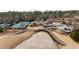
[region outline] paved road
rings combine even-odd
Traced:
[[[39,48],[47,49],[45,48],[49,49],[47,48],[56,49],[57,48],[56,44],[49,35],[48,33],[44,32],[39,32],[35,34],[30,38],[22,43],[15,47],[15,49],[24,49],[28,48],[35,49],[41,49]]]

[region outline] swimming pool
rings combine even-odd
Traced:
[[[25,27],[31,23],[29,22],[20,22],[16,24],[11,27],[12,28],[16,28],[20,29],[23,28],[27,28]]]

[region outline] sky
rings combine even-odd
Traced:
[[[77,0],[0,0],[0,12],[13,11],[33,11],[37,10],[40,11],[53,10],[79,10],[79,1]]]

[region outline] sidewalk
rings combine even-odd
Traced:
[[[77,49],[78,48],[79,50],[79,43],[75,42],[74,40],[69,37],[69,35],[64,35],[59,33],[55,31],[52,31],[52,33],[53,33],[61,40],[65,42],[66,42],[67,45],[66,46],[62,46],[59,48],[66,49]]]
[[[31,30],[29,31],[27,31],[23,33],[19,34],[14,34],[16,33],[12,34],[14,33],[6,35],[5,35],[1,37],[0,38],[0,48],[2,49],[7,48],[5,49],[12,48],[13,48],[22,42],[30,37],[34,32]]]

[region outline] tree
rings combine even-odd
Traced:
[[[58,17],[63,17],[63,12],[62,11],[58,11]]]
[[[79,42],[79,30],[77,30],[73,32],[70,34],[70,37],[76,41],[77,42]]]

